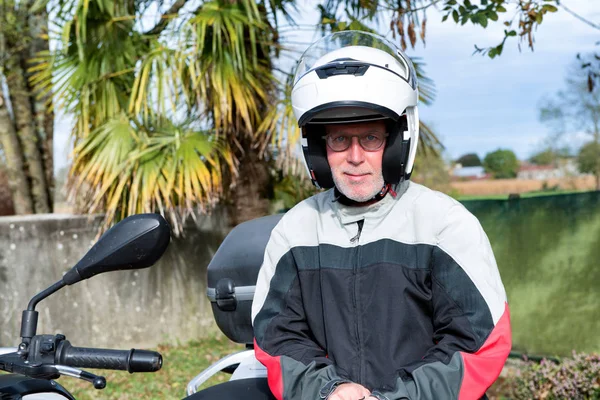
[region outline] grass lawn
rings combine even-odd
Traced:
[[[542,196],[548,196],[564,194],[569,194],[586,192],[589,190],[543,190],[539,191],[534,191],[521,193],[519,194],[520,198],[526,198]],[[476,200],[504,200],[508,199],[509,195],[507,194],[499,194],[497,195],[460,195],[455,198],[459,201]]]
[[[163,357],[163,366],[161,370],[155,373],[130,374],[124,371],[88,370],[90,371],[105,376],[107,380],[107,387],[102,390],[96,390],[90,383],[69,377],[62,377],[57,381],[73,394],[77,400],[102,399],[110,400],[157,399],[181,399],[185,396],[186,384],[200,372],[222,357],[230,353],[243,350],[244,346],[233,343],[223,336],[176,346],[160,346],[156,349],[149,349],[159,351]],[[219,373],[208,381],[203,387],[211,386],[229,379],[230,375],[225,373]]]

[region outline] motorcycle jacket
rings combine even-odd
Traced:
[[[480,399],[500,373],[511,348],[510,319],[506,296],[489,241],[478,220],[453,198],[406,180],[397,189],[376,203],[362,207],[347,206],[336,200],[333,189],[316,195],[300,203],[286,214],[272,231],[258,278],[252,310],[256,357],[267,367],[269,387],[277,399],[326,399],[340,383],[353,382],[363,385],[378,399]]]

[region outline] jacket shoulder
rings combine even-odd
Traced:
[[[405,205],[413,216],[415,222],[420,225],[419,230],[430,232],[427,236],[436,244],[439,235],[442,231],[446,230],[449,225],[460,225],[466,227],[471,231],[479,231],[480,227],[479,221],[464,205],[453,198],[443,193],[433,190],[422,185],[410,182],[412,183],[405,194],[406,198],[405,201],[409,203]]]
[[[450,211],[461,213],[471,214],[464,206],[463,204],[446,194],[416,183],[411,182],[406,194],[407,194],[411,201],[412,206],[415,212],[425,212],[429,214],[439,214],[444,215]]]
[[[318,219],[318,216],[323,213],[332,210],[331,206],[331,202],[333,194],[331,189],[316,194],[302,201],[286,212],[282,219],[281,223],[284,225],[288,225],[298,227],[298,224],[305,224],[308,222]]]

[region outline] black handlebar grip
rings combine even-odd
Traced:
[[[154,372],[160,370],[162,366],[162,357],[160,353],[152,351],[144,350],[139,350],[131,349],[131,355],[129,363],[129,367],[128,371],[131,373],[136,372]]]
[[[56,354],[57,358],[56,363],[72,367],[83,368],[112,369],[110,370],[125,370],[131,373],[136,372],[154,372],[160,370],[162,366],[162,357],[160,353],[152,351],[140,350],[120,350],[89,348],[75,347],[69,345],[62,347],[61,351]]]

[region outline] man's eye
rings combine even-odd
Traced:
[[[346,141],[348,139],[344,136],[337,136],[339,137],[334,137],[333,136],[332,141],[338,143],[342,143]]]
[[[383,138],[381,135],[375,134],[369,134],[364,137],[364,140],[367,142],[379,142],[383,140]]]

